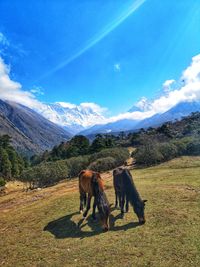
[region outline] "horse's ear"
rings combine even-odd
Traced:
[[[144,203],[148,201],[149,200],[144,199],[146,200],[143,200]]]

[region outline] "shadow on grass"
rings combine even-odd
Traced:
[[[74,212],[74,213],[67,215],[55,220],[50,222],[45,226],[43,230],[49,232],[55,236],[55,238],[59,239],[70,238],[80,238],[91,237],[100,234],[104,232],[100,224],[98,217],[97,218],[97,222],[93,220],[91,215],[84,219],[83,218],[76,224],[72,219],[73,216],[78,214],[78,212]],[[136,222],[132,222],[125,225],[117,226],[115,226],[115,224],[116,220],[121,219],[121,215],[120,214],[114,217],[111,213],[110,218],[110,227],[111,225],[110,231],[119,231],[123,230],[125,231],[131,228],[135,228],[140,225],[140,224]],[[87,225],[91,228],[91,231],[82,231],[82,228]]]

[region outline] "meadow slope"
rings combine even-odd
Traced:
[[[122,220],[119,215],[119,210],[112,210],[111,221],[112,226],[110,232],[102,232],[99,223],[93,223],[90,215],[82,224],[81,228],[76,227],[82,216],[78,213],[79,197],[77,185],[77,179],[67,182],[63,182],[53,187],[25,193],[20,189],[12,190],[6,195],[0,197],[0,256],[0,266],[105,266],[146,266],[163,267],[172,266],[177,267],[200,266],[200,157],[184,157],[173,160],[155,167],[140,169],[132,169],[132,173],[138,190],[143,198],[148,199],[146,207],[146,217],[147,221],[145,225],[138,226],[136,215],[130,210]],[[106,184],[106,192],[110,202],[114,204],[114,194],[111,173],[103,174]]]

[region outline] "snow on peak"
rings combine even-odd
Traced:
[[[46,118],[51,121],[59,125],[73,129],[74,132],[77,132],[82,129],[87,128],[99,123],[103,123],[105,121],[105,117],[101,114],[105,110],[96,104],[92,103],[83,103],[79,105],[63,102],[55,102],[57,103],[49,104],[44,104],[42,110],[41,108],[38,112],[41,114]]]

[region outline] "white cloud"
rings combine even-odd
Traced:
[[[174,88],[172,87],[175,82],[175,80],[173,79],[168,79],[170,80],[166,80],[163,84],[163,89],[165,93],[171,92],[170,91]]]
[[[135,106],[139,108],[140,110],[144,111],[148,111],[151,107],[151,103],[146,97],[142,97],[140,100],[140,101],[137,102]]]
[[[95,103],[87,102],[83,103],[82,104],[81,102],[80,107],[85,108],[89,108],[93,110],[95,112],[99,114],[105,113],[104,112],[108,109],[103,107],[102,107]]]
[[[0,44],[4,46],[9,46],[9,41],[8,40],[2,32],[0,32]]]
[[[44,95],[44,92],[42,88],[38,86],[34,86],[33,89],[30,90],[31,93],[38,95]]]
[[[87,110],[91,109],[92,111],[97,113],[98,114],[103,114],[107,109],[98,105],[98,104],[90,102],[87,102],[81,103],[78,105],[72,103],[66,102],[56,102],[56,104],[58,104],[63,107],[65,108],[74,109],[83,109]]]
[[[142,119],[147,118],[157,113],[162,113],[168,110],[174,106],[181,102],[194,101],[200,101],[200,54],[192,58],[191,64],[184,70],[180,79],[182,83],[176,81],[172,79],[164,82],[162,86],[171,86],[175,84],[180,85],[178,89],[169,88],[171,89],[163,92],[165,93],[160,97],[152,101],[148,101],[148,99],[144,97],[135,105],[145,111],[128,112],[121,114],[117,116],[109,118],[108,121],[109,122],[125,119],[141,120]]]
[[[114,63],[114,71],[116,72],[120,72],[121,70],[121,64],[120,63],[116,63],[115,65]]]
[[[76,108],[76,105],[68,102],[56,102],[56,104],[60,104],[62,107],[71,109]]]
[[[74,111],[77,109],[83,117],[86,116],[87,118],[84,123],[85,126],[91,126],[95,124],[112,122],[124,119],[141,120],[149,117],[157,113],[162,113],[168,110],[177,104],[184,101],[200,101],[200,54],[192,58],[191,64],[183,72],[178,82],[172,79],[168,80],[163,83],[163,88],[170,87],[170,90],[165,90],[163,95],[151,101],[144,97],[135,105],[141,109],[141,111],[129,112],[123,113],[106,119],[102,114],[107,110],[95,103],[86,102],[78,105],[66,102],[57,102],[63,107],[68,108]],[[44,91],[39,87],[34,87],[31,91],[23,90],[21,84],[15,81],[10,78],[10,70],[9,66],[5,64],[2,58],[0,56],[0,99],[9,100],[20,103],[34,109],[41,113],[46,109],[47,105],[37,100],[35,95],[39,94]],[[94,112],[101,116],[88,116],[90,112],[90,109]],[[71,116],[71,121],[73,121],[75,117]],[[55,117],[55,122],[57,119],[57,114]],[[49,117],[51,117],[50,113]]]
[[[40,109],[43,104],[38,101],[35,97],[34,94],[29,91],[24,91],[20,83],[12,80],[9,76],[10,74],[10,67],[4,63],[3,59],[0,56],[0,98],[4,100],[7,100],[16,102],[35,109]]]

